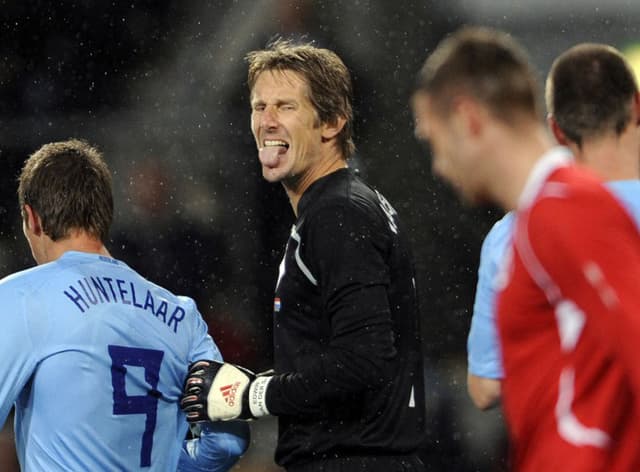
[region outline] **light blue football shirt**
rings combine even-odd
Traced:
[[[8,276],[0,282],[1,319],[0,348],[0,425],[4,423],[12,405],[16,404],[15,437],[19,460],[24,471],[175,471],[187,428],[185,417],[178,406],[189,363],[201,359],[222,360],[218,349],[207,332],[207,327],[191,298],[176,296],[143,278],[124,263],[105,256],[78,252],[68,252],[56,261]]]
[[[495,321],[496,295],[496,277],[504,255],[511,240],[511,235],[515,218],[513,212],[509,212],[491,228],[482,245],[478,273],[478,279],[471,323],[467,344],[468,352],[468,371],[477,376],[489,378],[503,378],[502,366]]]
[[[478,274],[478,279],[470,329],[467,342],[468,358],[468,371],[472,374],[483,378],[501,379],[503,375],[501,356],[495,320],[496,298],[496,277],[504,256],[511,241],[511,236],[515,219],[514,213],[510,212],[495,224],[487,235],[482,246]],[[624,180],[605,183],[628,212],[640,229],[640,180]]]

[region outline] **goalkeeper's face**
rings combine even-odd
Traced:
[[[251,93],[251,122],[252,130],[259,152],[259,159],[262,167],[263,177],[270,182],[282,182],[293,187],[297,181],[304,178],[315,170],[323,159],[325,154],[325,140],[326,126],[320,123],[317,113],[309,98],[308,86],[302,76],[293,71],[265,71],[259,75]]]

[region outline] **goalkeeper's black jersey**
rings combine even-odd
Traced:
[[[378,455],[413,453],[423,440],[424,416],[424,391],[419,319],[412,257],[407,238],[396,212],[382,195],[368,186],[349,169],[337,171],[314,182],[303,195],[298,206],[298,219],[292,229],[281,266],[274,301],[274,332],[276,377],[270,383],[267,395],[267,406],[271,413],[279,416],[279,434],[275,461],[285,466],[331,457],[355,455]]]

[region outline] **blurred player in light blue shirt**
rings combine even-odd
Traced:
[[[248,446],[248,429],[240,423],[206,424],[198,439],[184,441],[188,426],[178,404],[189,364],[200,359],[222,359],[193,300],[173,294],[143,278],[124,263],[110,257],[102,242],[106,240],[113,213],[110,173],[99,152],[84,142],[72,140],[43,146],[27,160],[21,174],[18,192],[24,232],[38,266],[12,275],[0,281],[1,324],[0,341],[0,426],[15,402],[15,437],[20,467],[26,471],[153,471],[198,470],[220,471],[229,469]]]
[[[484,240],[481,251],[477,285],[470,331],[468,339],[468,370],[477,376],[492,379],[502,379],[503,373],[494,316],[496,310],[496,296],[498,279],[497,275],[505,254],[510,243],[514,220],[514,213],[509,212],[494,225]]]
[[[552,67],[547,80],[546,93],[549,126],[557,141],[571,150],[578,162],[590,168],[607,181],[607,186],[626,208],[640,227],[640,138],[638,118],[640,114],[640,98],[632,70],[619,52],[610,46],[595,44],[581,44],[570,49],[557,58]],[[475,405],[481,409],[489,409],[500,402],[500,381],[503,375],[499,343],[494,319],[497,288],[500,284],[500,267],[510,245],[510,240],[515,218],[513,213],[507,213],[489,232],[482,246],[474,308],[468,340],[468,391]]]

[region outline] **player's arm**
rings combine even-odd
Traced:
[[[245,422],[237,421],[211,423],[208,416],[198,417],[198,425],[191,425],[195,438],[183,441],[178,470],[182,472],[199,471],[226,471],[232,467],[249,446],[250,431],[248,426]],[[222,356],[212,337],[208,333],[208,329],[193,300],[184,298],[193,314],[192,321],[192,347],[189,355],[192,362],[187,375],[196,375],[201,373],[199,366],[212,364],[217,365],[224,365]],[[185,381],[185,385],[189,385],[189,376]],[[201,400],[206,403],[206,398]],[[197,391],[202,394],[201,390]]]
[[[391,360],[395,354],[391,327],[385,323],[372,324],[364,321],[366,317],[362,315],[348,326],[352,331],[329,347],[324,355],[319,354],[306,362],[301,372],[257,375],[242,367],[216,360],[199,361],[192,364],[186,381],[181,405],[187,416],[187,420],[192,422],[258,418],[270,414],[299,414],[322,414],[322,402],[331,397],[351,392],[358,392],[367,387],[374,388],[381,383],[388,381],[392,374]],[[364,303],[354,303],[351,297],[345,297],[345,309],[353,311],[375,301],[380,296],[365,290],[356,296]]]
[[[314,272],[326,295],[327,316],[330,321],[329,343],[324,350],[308,356],[300,363],[296,372],[273,375],[257,376],[243,368],[229,364],[211,362],[194,366],[185,386],[183,407],[190,421],[261,417],[268,414],[311,416],[324,414],[328,402],[335,401],[337,405],[344,398],[356,398],[366,389],[376,388],[390,381],[394,373],[393,360],[396,354],[391,316],[386,290],[389,279],[388,267],[373,237],[383,231],[370,225],[361,215],[345,215],[344,210],[329,208],[314,220],[312,233],[305,235],[305,249],[301,251],[301,256]],[[234,402],[227,401],[232,393]]]
[[[499,380],[477,376],[469,372],[467,376],[467,386],[468,392],[475,406],[481,410],[488,410],[493,408],[500,404],[501,396],[501,380]]]
[[[496,303],[496,279],[510,241],[513,223],[513,214],[508,214],[504,218],[494,225],[486,237],[482,245],[477,284],[470,330],[467,341],[468,361],[467,389],[470,397],[476,407],[482,410],[490,409],[500,404],[501,394],[501,380],[503,372],[497,332],[495,311]]]
[[[227,422],[206,422],[200,423],[194,429],[198,430],[195,438],[184,441],[180,456],[177,472],[227,472],[247,449],[249,444],[250,434],[248,423],[241,421],[229,421]]]
[[[297,361],[296,371],[274,378],[267,393],[268,408],[275,414],[293,415],[307,418],[320,417],[330,408],[349,408],[356,405],[367,390],[375,390],[388,384],[396,373],[396,336],[389,303],[388,292],[391,276],[386,254],[392,244],[392,235],[386,219],[378,219],[363,208],[328,206],[314,214],[314,221],[305,221],[301,235],[303,243],[300,256],[316,279],[324,301],[323,312],[312,315],[325,322],[324,332],[317,334],[327,339],[318,351],[309,353]],[[411,343],[411,338],[400,342]]]

